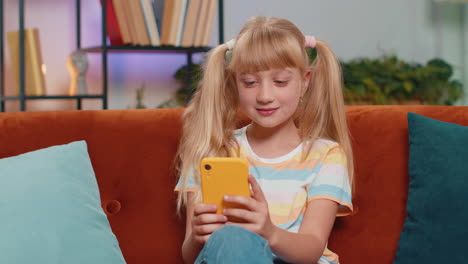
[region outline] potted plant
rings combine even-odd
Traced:
[[[173,77],[181,84],[181,88],[177,91],[175,96],[159,105],[158,108],[166,108],[185,107],[190,99],[191,95],[196,88],[200,79],[201,74],[202,70],[202,64],[192,64],[191,74],[189,74],[188,69],[188,65],[183,66],[177,70]],[[188,76],[191,76],[191,79],[189,80]]]
[[[453,105],[463,94],[463,86],[459,81],[450,79],[453,73],[452,67],[442,59],[432,59],[425,65],[414,63],[408,63],[399,59],[394,55],[387,55],[380,58],[374,59],[363,58],[341,63],[343,71],[343,76],[345,85],[344,94],[346,103],[351,104],[402,104],[413,103],[424,104]]]

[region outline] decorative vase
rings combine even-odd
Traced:
[[[86,74],[88,67],[88,60],[86,52],[78,50],[68,56],[67,63],[67,68],[70,74],[71,79],[69,91],[69,95],[76,95],[78,94],[83,95],[88,93],[86,82]]]

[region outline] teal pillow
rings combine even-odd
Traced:
[[[394,264],[419,263],[429,264],[434,263],[468,263],[468,208],[466,204],[468,200],[468,127],[436,120],[413,113],[408,113],[408,121],[410,150],[409,157],[409,189],[407,205],[407,215],[399,241]]]
[[[125,263],[116,238],[112,231],[107,218],[101,207],[99,192],[96,180],[87,150],[86,141],[77,141],[69,144],[51,147],[0,160],[0,263],[28,264],[33,263],[62,264],[94,263],[98,264],[116,264]]]

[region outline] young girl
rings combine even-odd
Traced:
[[[183,116],[183,133],[178,152],[180,176],[176,189],[179,193],[178,200],[178,209],[186,208],[186,234],[182,249],[183,258],[186,263],[315,263],[338,263],[338,256],[326,248],[328,239],[336,216],[346,215],[352,212],[351,196],[353,172],[352,152],[347,127],[342,91],[343,86],[340,67],[332,51],[324,42],[302,34],[296,26],[287,20],[278,18],[254,17],[248,21],[236,38],[213,49],[208,56],[200,84]],[[227,201],[240,204],[248,209],[227,209],[221,214],[215,214],[217,206],[200,203],[200,177],[199,164],[203,157],[240,157],[249,161],[249,181],[252,191],[251,197],[229,195],[223,198]],[[236,130],[236,120],[238,109],[252,121],[249,125]],[[311,62],[305,48],[316,48],[317,57]],[[242,218],[246,223],[230,222],[230,217]]]

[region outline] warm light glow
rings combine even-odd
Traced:
[[[41,66],[42,72],[45,76],[46,74],[46,65],[44,64],[42,64],[42,68]]]

